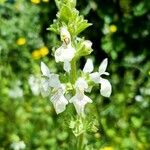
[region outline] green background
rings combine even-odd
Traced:
[[[96,126],[98,130],[91,132],[87,132],[88,146],[92,145],[94,149],[98,150],[103,147],[110,146],[117,150],[148,150],[150,147],[150,131],[148,128],[150,125],[149,112],[150,90],[150,39],[150,4],[148,0],[87,0],[77,1],[77,8],[80,12],[92,25],[80,35],[93,42],[93,51],[92,56],[94,60],[95,68],[99,66],[100,62],[107,57],[109,61],[108,70],[110,74],[109,79],[112,85],[113,91],[110,98],[103,98],[99,93],[99,87],[93,90],[91,96],[93,103],[86,108],[89,114],[87,120],[93,121],[97,120]],[[72,150],[71,145],[75,144],[75,138],[68,126],[68,121],[74,114],[71,113],[72,108],[68,107],[67,111],[57,116],[48,98],[42,98],[42,96],[34,96],[32,93],[28,83],[28,77],[32,74],[40,77],[40,62],[43,61],[55,72],[61,72],[61,66],[55,63],[52,48],[59,44],[59,37],[53,33],[46,30],[56,17],[57,9],[53,0],[49,0],[47,3],[42,1],[37,5],[28,0],[0,0],[0,150],[10,149],[11,143],[23,140],[26,145],[26,149],[32,149],[43,150],[47,149],[54,150],[68,149]],[[33,51],[45,46],[49,48],[49,54],[39,59],[35,59],[31,56]],[[14,98],[10,97],[10,90],[18,86],[23,92],[23,96]],[[26,38],[26,43],[20,46],[15,42],[21,37]],[[79,64],[81,70],[86,60],[82,58]],[[115,26],[115,30],[111,29]],[[67,112],[70,112],[69,117]]]

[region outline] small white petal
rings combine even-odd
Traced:
[[[61,86],[60,80],[59,79],[59,75],[55,74],[50,74],[48,81],[50,87],[57,88]]]
[[[64,64],[63,68],[64,68],[65,71],[69,73],[71,69],[71,66],[69,61],[65,61]]]
[[[64,94],[64,90],[65,90],[63,86],[62,87],[56,88],[54,90],[51,98],[51,102],[53,103],[56,113],[58,114],[62,112],[66,109],[66,106],[68,103],[67,99],[65,98],[63,94]]]
[[[83,91],[88,88],[88,85],[84,78],[80,78],[82,77],[78,78],[78,79],[75,84],[75,88],[78,89],[78,88],[83,90]]]
[[[78,114],[80,115],[84,115],[84,109],[86,104],[88,103],[92,103],[92,100],[88,97],[87,96],[82,94],[83,93],[76,93],[76,95],[70,99],[70,103],[73,103]]]
[[[41,70],[43,75],[49,77],[50,73],[50,71],[46,64],[42,62],[41,63]]]
[[[108,63],[108,59],[107,58],[103,60],[99,67],[99,73],[100,75],[105,73]]]
[[[93,62],[91,59],[87,59],[86,63],[83,69],[83,72],[86,73],[91,73],[93,70],[94,69]]]
[[[110,74],[108,72],[104,72],[103,74],[108,76]]]
[[[63,44],[62,46],[58,48],[55,52],[55,58],[56,62],[60,62],[71,61],[73,58],[75,54],[75,49],[70,45],[72,44],[67,45],[67,46]]]
[[[95,73],[91,73],[90,76],[92,80],[96,83],[100,83],[100,74],[97,72],[93,72]]]
[[[112,90],[112,88],[110,82],[106,79],[101,78],[100,80],[101,86],[100,92],[102,96],[106,97],[110,97]]]
[[[42,78],[41,80],[40,91],[43,97],[45,97],[49,96],[50,92],[50,88],[49,83],[47,79]]]
[[[55,101],[54,107],[57,114],[62,113],[66,108],[66,106],[68,103],[67,99],[62,95],[61,95],[57,101],[56,103]]]
[[[54,56],[55,54],[55,61],[58,62],[62,61],[63,50],[64,48],[62,46],[60,47],[56,50]]]

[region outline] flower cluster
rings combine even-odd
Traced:
[[[100,92],[102,96],[109,97],[111,93],[111,86],[110,82],[106,79],[103,78],[102,75],[109,75],[109,74],[106,70],[108,62],[109,61],[105,58],[99,67],[99,68],[98,72],[93,72],[94,68],[93,63],[91,59],[87,59],[87,61],[83,69],[83,73],[80,77],[76,78],[75,82],[71,84],[72,90],[73,92],[68,91],[67,86],[66,88],[67,83],[62,83],[58,74],[51,73],[49,69],[45,63],[41,62],[41,69],[43,76],[44,77],[41,85],[44,92],[45,93],[51,93],[51,95],[50,99],[54,106],[56,113],[58,114],[62,112],[66,109],[66,105],[72,102],[75,107],[76,111],[79,115],[84,116],[84,109],[86,104],[88,103],[92,103],[92,100],[84,93],[89,92],[90,92],[91,87],[89,88],[88,82],[91,81],[95,84],[99,84],[101,85]],[[75,47],[76,46],[73,46],[70,33],[69,32],[66,26],[64,26],[60,28],[60,36],[62,43],[60,47],[56,49],[54,56],[55,56],[55,60],[57,63],[62,62],[64,70],[69,74],[71,74],[71,62],[82,54],[83,50],[87,50],[91,49],[92,44],[91,42],[86,40],[80,44],[82,48],[82,52],[80,54],[80,47],[77,51]],[[68,100],[65,96],[66,92],[68,94],[69,92],[75,94]]]
[[[33,59],[39,59],[47,55],[48,55],[49,51],[47,47],[45,46],[43,47],[42,47],[39,49],[33,51],[32,54]]]

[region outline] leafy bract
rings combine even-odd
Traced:
[[[73,5],[62,4],[60,9],[58,13],[57,14],[57,20],[54,20],[52,25],[48,29],[58,34],[59,34],[60,30],[60,26],[61,28],[62,24],[64,24],[68,26],[68,29],[72,36],[76,36],[92,24],[88,23],[88,21],[84,19],[84,17],[80,15],[79,16],[79,11],[78,11],[73,7],[71,6]],[[63,23],[60,23],[61,22]]]

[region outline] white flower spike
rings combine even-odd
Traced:
[[[110,82],[106,79],[105,79],[100,76],[104,74],[105,75],[109,75],[108,71],[107,73],[106,70],[108,62],[108,59],[107,58],[103,60],[99,67],[99,72],[95,72],[90,74],[91,79],[96,83],[100,83],[101,85],[101,87],[100,92],[102,96],[106,97],[110,97],[112,90],[112,88]]]
[[[75,86],[76,92],[75,96],[74,96],[70,99],[70,103],[73,103],[78,114],[84,116],[84,108],[87,103],[92,103],[92,101],[89,97],[84,94],[84,92],[88,87],[88,86],[86,82],[83,78],[80,78],[76,81]]]

